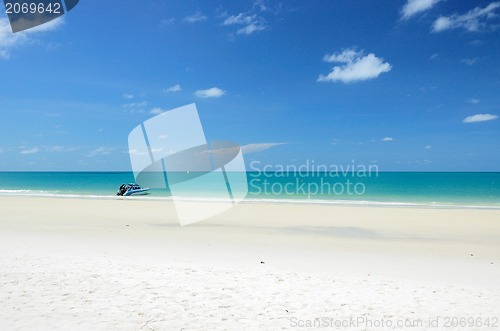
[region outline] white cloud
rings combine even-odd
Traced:
[[[134,98],[134,95],[132,94],[126,93],[121,96],[126,99],[130,99]]]
[[[72,152],[77,150],[77,148],[75,147],[67,147],[59,146],[55,145],[57,146],[53,146],[45,148],[46,151],[49,152]]]
[[[237,30],[236,34],[240,34],[249,35],[255,32],[265,30],[265,26],[262,25],[258,23],[252,23],[238,30]]]
[[[441,16],[433,23],[432,30],[434,32],[438,32],[443,31],[452,27],[452,22],[450,18]]]
[[[142,101],[140,102],[136,102],[124,104],[123,107],[124,108],[128,109],[130,112],[131,113],[144,113],[144,108],[148,106],[148,102],[146,101]]]
[[[200,12],[199,11],[194,14],[189,16],[184,17],[183,20],[184,22],[191,23],[201,22],[207,20],[207,17]]]
[[[175,18],[170,18],[166,19],[162,19],[160,22],[160,26],[169,26],[174,24],[175,22]]]
[[[250,15],[245,13],[241,13],[237,15],[232,15],[226,18],[222,24],[226,26],[237,25],[243,26],[236,31],[236,34],[240,35],[242,34],[249,35],[255,32],[261,31],[266,29],[265,20],[261,17],[255,14]]]
[[[263,0],[256,0],[253,5],[253,8],[255,8],[261,11],[266,11],[270,9],[265,5],[265,4]]]
[[[381,58],[379,58],[372,53],[365,56],[362,51],[357,51],[353,49],[348,49],[338,53],[330,55],[325,55],[323,60],[326,62],[342,63],[342,66],[334,66],[331,72],[327,76],[320,75],[318,79],[319,82],[335,82],[339,81],[344,83],[348,83],[372,79],[378,77],[381,73],[389,72],[392,68],[392,66]]]
[[[176,84],[172,86],[165,89],[164,91],[168,93],[173,93],[182,91],[182,89],[180,85],[178,84]]]
[[[6,18],[0,18],[0,59],[10,59],[10,50],[15,47],[23,45],[27,43],[31,40],[31,36],[40,33],[53,31],[60,27],[64,22],[62,17],[53,20],[46,23],[30,29],[21,32],[13,33],[8,19]]]
[[[144,107],[148,105],[148,102],[146,101],[141,101],[143,102],[139,102],[124,104],[123,107],[128,108],[133,108]]]
[[[34,147],[30,149],[22,149],[20,153],[21,154],[26,155],[31,154],[35,154],[39,152],[40,150],[39,148],[35,147]]]
[[[159,107],[154,107],[154,108],[150,110],[150,114],[156,114],[154,115],[160,114],[166,111],[167,110],[162,109]]]
[[[99,155],[110,155],[113,150],[112,148],[100,147],[95,149],[94,149],[85,154],[84,155],[84,156],[89,157],[93,157]]]
[[[480,101],[479,99],[471,98],[467,100],[467,103],[473,104],[477,104],[481,102]]]
[[[252,23],[256,18],[256,15],[246,15],[243,13],[241,13],[237,15],[232,15],[228,17],[224,20],[223,25],[227,25],[242,24],[240,25],[248,24]]]
[[[121,152],[125,154],[136,155],[149,155],[149,150],[148,152],[144,151],[139,151],[135,149],[130,149],[126,151]]]
[[[163,148],[151,148],[151,153],[159,153],[163,151]]]
[[[474,32],[488,27],[488,22],[499,17],[495,12],[500,6],[500,2],[493,2],[483,8],[477,7],[462,15],[456,14],[449,16],[441,16],[433,23],[432,30],[434,32],[440,32],[451,29],[463,28],[469,31]],[[496,26],[493,26],[494,29]]]
[[[433,147],[431,145],[427,145],[423,148],[426,149],[430,149]]]
[[[0,49],[0,59],[9,59],[10,57],[10,56],[6,49]]]
[[[217,87],[213,87],[208,89],[202,90],[197,90],[195,93],[196,97],[201,98],[218,98],[226,94],[226,91],[223,90]]]
[[[406,4],[402,7],[401,14],[403,19],[408,19],[413,16],[419,13],[430,9],[439,2],[442,0],[408,0]]]
[[[9,50],[14,46],[24,44],[28,39],[26,33],[22,34],[21,32],[16,34],[12,33],[8,19],[4,18],[0,18],[0,58],[4,59],[8,59],[10,56]]]
[[[477,58],[466,58],[461,60],[460,61],[460,62],[470,66],[474,65],[477,61]]]
[[[241,147],[242,153],[247,154],[259,152],[278,146],[287,144],[285,143],[256,143],[252,144],[248,144]]]
[[[385,137],[381,139],[381,141],[386,142],[392,141],[395,140],[391,137]]]
[[[345,50],[340,53],[330,55],[326,54],[322,59],[326,62],[341,62],[339,63],[346,62],[344,63],[352,62],[355,58],[359,56],[359,52],[353,49],[349,49]]]
[[[498,117],[497,115],[489,114],[477,114],[466,117],[463,121],[463,123],[473,123],[478,122],[489,121],[497,119]]]

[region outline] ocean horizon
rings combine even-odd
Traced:
[[[248,193],[244,201],[261,201],[299,203],[318,203],[368,205],[453,207],[476,208],[500,208],[500,172],[380,172],[366,176],[360,176],[355,173],[342,173],[335,176],[326,172],[247,172]],[[116,192],[121,184],[134,182],[133,172],[0,172],[0,195],[89,198],[116,198]],[[210,181],[203,187],[189,187],[189,197],[196,199],[217,199],[217,194],[212,194]],[[130,199],[170,199],[171,195],[169,189],[151,189],[148,196],[134,197]]]

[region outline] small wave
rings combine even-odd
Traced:
[[[89,199],[125,200],[129,199],[140,200],[171,200],[171,197],[162,197],[156,196],[152,197],[148,196],[138,196],[126,197],[113,195],[99,194],[86,194],[82,193],[80,194],[68,192],[64,193],[57,191],[47,191],[25,190],[5,190],[1,189],[0,192],[0,196],[14,196],[35,197],[56,198]]]
[[[2,189],[1,191],[0,189],[0,194],[21,194],[34,192],[36,191],[28,190],[8,190]]]
[[[108,196],[102,195],[89,195],[81,194],[61,193],[57,191],[47,191],[25,190],[4,190],[0,190],[0,195],[17,196],[43,197],[61,197],[84,198],[105,198]]]
[[[443,209],[447,208],[454,209],[500,209],[500,205],[468,205],[448,203],[426,202],[400,202],[394,201],[386,202],[388,201],[362,200],[332,200],[310,199],[246,199],[243,201],[250,203],[265,203],[288,204],[305,204],[328,205],[355,206],[391,207],[399,207],[403,208],[408,207],[419,208],[436,208]]]
[[[261,203],[284,204],[298,204],[321,205],[326,205],[380,207],[421,208],[435,208],[470,209],[491,209],[500,210],[500,205],[490,205],[486,204],[482,205],[471,204],[469,205],[440,202],[433,201],[429,202],[413,202],[364,200],[337,200],[315,199],[300,199],[278,198],[245,198],[242,203]],[[154,201],[171,201],[175,198],[171,196],[160,196],[150,195],[125,197],[121,196],[101,194],[80,194],[68,192],[52,191],[39,191],[22,189],[18,190],[0,189],[0,196],[17,196],[55,198],[80,199],[131,200]],[[175,200],[198,202],[232,202],[230,199],[218,198],[196,197],[176,197]]]

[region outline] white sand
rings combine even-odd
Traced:
[[[244,203],[213,219],[185,227],[178,226],[171,204],[161,201],[111,200],[107,201],[16,197],[0,197],[0,330],[212,330],[243,330],[310,329],[298,326],[309,323],[318,323],[327,329],[334,329],[335,323],[345,323],[340,329],[401,329],[395,323],[423,323],[409,330],[428,329],[429,318],[442,329],[499,330],[500,324],[500,210],[386,208]],[[464,318],[467,327],[445,328],[449,317]],[[498,327],[476,327],[478,322],[488,319]]]

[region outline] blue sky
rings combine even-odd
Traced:
[[[301,164],[309,160],[324,164],[378,164],[380,171],[500,171],[500,2],[488,1],[415,0],[395,1],[210,1],[139,1],[109,0],[104,2],[84,1],[61,18],[25,32],[12,34],[2,6],[0,17],[0,171],[25,170],[130,170],[127,142],[128,133],[137,125],[160,112],[195,102],[208,140],[231,140],[243,145],[247,162],[254,160],[272,164]]]

